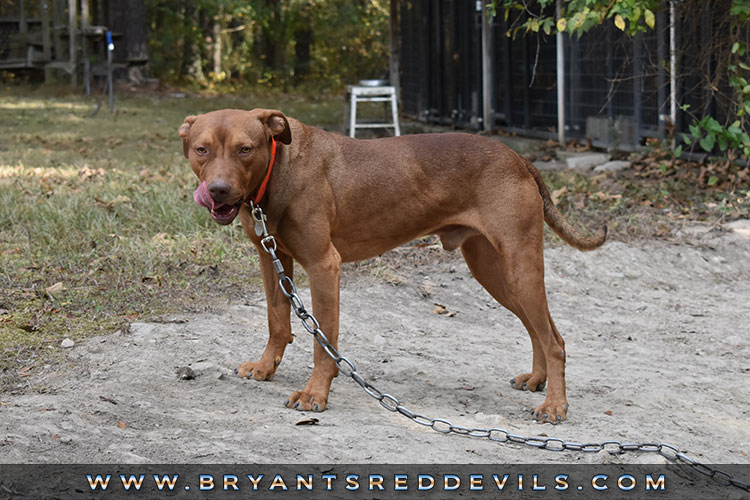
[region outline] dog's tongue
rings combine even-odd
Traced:
[[[210,211],[222,205],[217,205],[211,196],[209,192],[205,181],[204,180],[194,192],[193,196],[195,203],[201,206],[207,207]]]

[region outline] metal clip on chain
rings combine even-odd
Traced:
[[[401,404],[397,398],[382,391],[359,374],[353,361],[341,355],[335,347],[331,345],[314,315],[306,310],[293,282],[285,273],[282,263],[276,254],[277,246],[274,236],[268,233],[266,225],[266,216],[260,206],[254,205],[251,200],[248,205],[251,211],[262,248],[271,257],[274,268],[279,277],[279,285],[283,294],[288,298],[295,314],[301,321],[304,328],[311,334],[326,353],[336,364],[341,374],[351,378],[370,396],[378,401],[386,410],[403,415],[415,423],[429,428],[441,434],[448,434],[452,433],[477,438],[483,438],[500,443],[511,442],[539,449],[554,451],[574,451],[586,453],[596,453],[604,450],[613,455],[629,452],[657,453],[670,461],[683,464],[725,486],[732,486],[750,492],[750,484],[740,481],[727,472],[701,463],[680,452],[676,446],[664,443],[624,443],[616,440],[593,443],[579,443],[552,437],[543,438],[513,434],[503,428],[469,428],[453,424],[448,420],[440,418],[431,418],[414,412]]]

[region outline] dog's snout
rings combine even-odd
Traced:
[[[222,180],[218,180],[210,183],[207,185],[210,194],[214,201],[218,203],[225,203],[231,191],[231,186],[226,182]]]

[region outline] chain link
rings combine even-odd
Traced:
[[[265,222],[266,218],[261,208],[250,201],[249,205],[254,221],[262,227],[261,247],[272,259],[274,268],[279,276],[279,285],[283,293],[289,300],[295,314],[301,321],[304,327],[336,364],[341,374],[351,378],[370,396],[376,400],[388,411],[399,413],[417,424],[428,427],[441,434],[456,434],[503,443],[510,442],[530,447],[552,451],[571,451],[587,453],[596,453],[604,450],[613,455],[617,455],[629,452],[657,453],[669,461],[683,464],[725,486],[732,486],[750,493],[750,483],[740,481],[727,472],[699,462],[683,453],[675,446],[665,443],[624,443],[614,440],[592,443],[580,443],[552,437],[545,438],[513,434],[503,428],[469,428],[451,423],[448,419],[432,418],[414,412],[402,405],[396,397],[383,392],[358,373],[354,362],[342,356],[330,342],[321,329],[318,321],[312,313],[307,312],[291,278],[286,275],[282,264],[276,255],[277,245],[274,237],[268,233]]]

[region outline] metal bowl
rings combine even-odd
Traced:
[[[359,85],[362,86],[375,87],[382,86],[386,86],[390,85],[388,80],[376,79],[363,79],[359,81]]]

